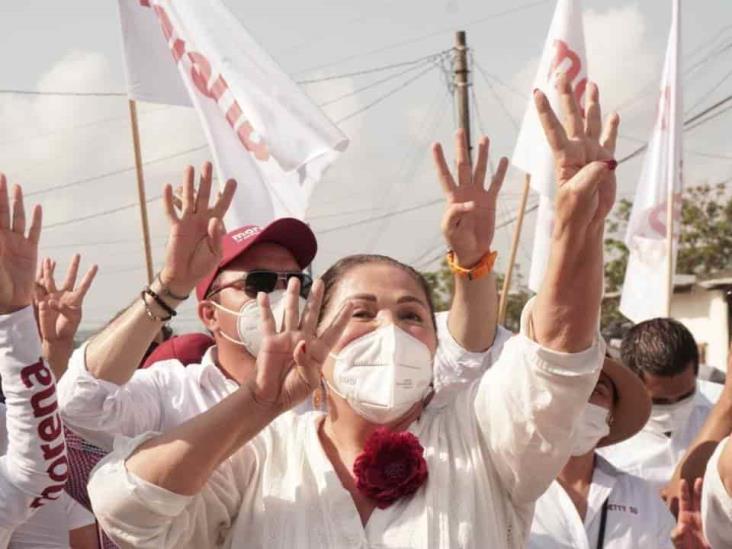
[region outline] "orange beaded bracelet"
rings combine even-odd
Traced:
[[[495,264],[497,253],[496,251],[486,253],[480,260],[480,261],[471,268],[465,268],[459,265],[456,260],[453,250],[447,253],[447,262],[452,272],[459,276],[467,278],[470,280],[476,280],[491,273]]]

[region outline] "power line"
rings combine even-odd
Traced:
[[[374,73],[416,64],[423,61],[438,57],[452,50],[444,50],[439,52],[418,58],[413,60],[395,63],[356,71],[332,75],[319,78],[295,81],[301,85],[306,85],[359,76]]]
[[[408,86],[423,76],[435,69],[435,65],[431,64],[429,67],[409,79],[387,93],[361,108],[339,119],[334,123],[339,124],[352,118],[368,110],[395,94]]]
[[[139,202],[137,201],[132,203],[99,212],[54,223],[44,225],[43,229],[48,229],[63,226],[93,219],[109,215],[133,208],[139,207]],[[146,200],[146,203],[150,203],[158,200],[162,198],[162,194]]]
[[[422,209],[444,202],[444,198],[440,198],[419,204],[418,205],[391,212],[378,216],[365,219],[329,228],[319,231],[319,234],[326,234],[337,231],[364,225],[369,224],[373,222]]]
[[[348,92],[319,104],[318,106],[322,108],[357,94],[395,79],[414,71],[431,63],[429,60],[420,64],[413,65],[402,71],[390,75]]]
[[[335,65],[361,57],[367,56],[414,43],[419,42],[434,36],[441,35],[454,29],[454,26],[447,27],[408,39],[385,45],[381,47],[339,58],[335,60],[306,68],[299,71],[295,74],[300,74],[310,72]],[[476,19],[460,26],[466,28],[486,21],[529,9],[539,5],[547,3],[550,0],[536,0],[532,2],[490,14],[481,18]]]
[[[101,179],[134,171],[136,167],[132,167],[122,168],[94,176],[52,186],[25,194],[26,197],[34,196],[65,189]],[[143,165],[149,165],[162,162],[170,159],[175,158],[205,149],[209,146],[207,144],[196,147],[143,162]]]
[[[38,91],[30,90],[8,89],[0,89],[0,94],[24,95],[43,96],[76,97],[127,97],[127,93],[123,92],[86,92],[64,91]]]

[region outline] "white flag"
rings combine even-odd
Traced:
[[[540,195],[529,280],[529,286],[534,292],[539,290],[548,261],[554,213],[553,204],[555,194],[554,161],[535,108],[532,96],[527,107],[514,151],[512,161],[515,166],[531,175],[531,188]],[[533,87],[543,90],[556,113],[561,112],[558,93],[555,88],[557,76],[565,73],[572,84],[577,98],[582,105],[587,82],[587,68],[581,6],[581,0],[558,0]]]
[[[196,108],[213,154],[220,182],[233,178],[238,182],[238,190],[226,219],[227,227],[232,228],[249,224],[263,225],[279,217],[304,218],[311,192],[324,171],[348,144],[347,138],[281,69],[273,59],[260,47],[220,0],[119,0],[125,49],[130,98],[174,104],[191,104]]]
[[[620,311],[635,323],[652,318],[668,315],[671,290],[668,286],[668,276],[669,260],[675,265],[682,200],[682,158],[683,110],[679,63],[680,41],[679,0],[673,0],[673,15],[659,97],[657,120],[649,143],[635,196],[625,241],[630,251],[620,305]],[[667,229],[668,203],[673,199],[673,251],[670,258],[668,251]]]

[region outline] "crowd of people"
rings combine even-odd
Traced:
[[[635,325],[624,339],[619,355],[608,348],[598,329],[604,287],[603,245],[605,220],[615,201],[615,145],[620,118],[613,113],[603,123],[597,86],[589,83],[582,111],[567,80],[560,77],[561,119],[540,91],[534,91],[535,105],[555,159],[556,197],[550,261],[540,292],[525,305],[518,335],[498,325],[494,237],[497,202],[508,164],[504,157],[487,183],[489,140],[480,139],[473,164],[465,133],[456,132],[454,171],[437,143],[432,152],[446,204],[442,227],[455,284],[450,311],[436,313],[423,275],[391,257],[361,254],[342,258],[314,281],[306,270],[317,253],[317,239],[306,223],[290,218],[226,231],[222,220],[236,194],[236,183],[229,180],[213,198],[211,164],[204,164],[196,184],[193,168],[186,169],[178,205],[171,185],[164,187],[164,205],[170,228],[163,269],[98,333],[74,350],[84,299],[97,273],[94,266],[77,283],[80,260],[76,255],[62,284],[56,285],[53,260],[37,261],[43,214],[37,206],[27,219],[22,190],[0,178],[0,379],[4,403],[0,408],[0,548],[176,547],[362,548],[732,548],[732,380],[716,387],[699,379],[699,356],[694,338],[682,324],[664,317]],[[179,305],[194,294],[204,333],[170,336],[165,332]]]

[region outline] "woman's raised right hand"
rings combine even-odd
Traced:
[[[257,297],[261,313],[262,345],[257,357],[255,374],[249,385],[253,397],[257,403],[277,413],[285,412],[302,401],[320,385],[321,369],[331,350],[342,334],[351,316],[352,304],[346,302],[327,327],[318,334],[317,326],[321,308],[324,289],[322,281],[315,280],[301,320],[299,309],[300,282],[293,277],[288,283],[282,329],[278,332],[267,294],[261,293]]]

